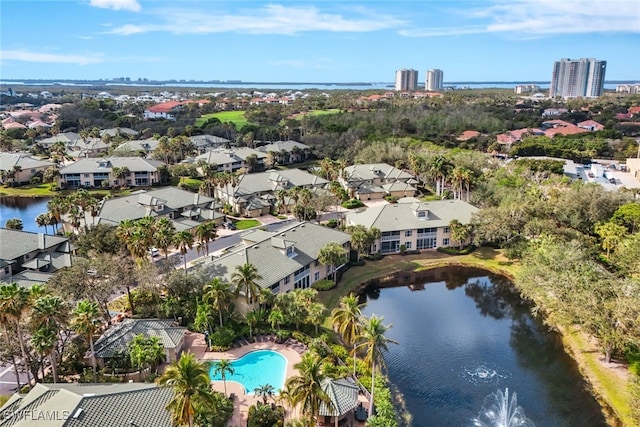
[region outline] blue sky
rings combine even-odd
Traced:
[[[427,68],[443,69],[445,81],[549,81],[553,62],[561,58],[593,57],[608,61],[606,80],[640,79],[640,0],[567,0],[383,1],[265,1],[157,0],[0,0],[0,78],[110,79],[116,77],[172,79],[314,82],[392,82],[396,68],[413,68],[419,70],[419,80],[423,81]]]

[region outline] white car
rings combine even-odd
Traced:
[[[149,254],[153,257],[156,257],[160,255],[160,253],[158,249],[156,248],[152,248],[149,250]]]

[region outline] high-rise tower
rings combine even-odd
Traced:
[[[413,69],[401,69],[396,71],[395,84],[395,91],[414,91],[417,89],[418,81],[418,71]]]
[[[439,91],[443,89],[443,71],[439,69],[431,69],[427,71],[425,83],[425,89],[428,91]]]
[[[574,60],[566,58],[554,63],[550,89],[550,97],[561,97],[565,98],[580,97],[599,97],[602,93],[605,79],[606,65],[606,61],[597,60],[592,58],[583,58]]]

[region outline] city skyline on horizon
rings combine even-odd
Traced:
[[[158,81],[176,80],[266,82],[392,82],[396,70],[403,68],[419,70],[421,84],[428,69],[443,69],[447,82],[546,82],[551,80],[554,62],[564,58],[600,58],[607,61],[607,79],[611,81],[640,81],[640,42],[640,10],[635,2],[626,0],[595,0],[581,0],[569,6],[548,0],[431,2],[423,9],[415,2],[365,1],[344,3],[283,0],[279,3],[211,1],[186,1],[178,3],[140,0],[80,0],[76,1],[2,0],[0,20],[0,79],[111,80],[118,77],[141,78]]]

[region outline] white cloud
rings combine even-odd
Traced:
[[[41,52],[34,52],[23,50],[2,50],[0,53],[0,58],[2,61],[9,60],[40,63],[61,63],[81,65],[86,65],[100,63],[104,62],[102,55],[88,55],[66,54],[45,53]]]
[[[128,24],[116,28],[108,33],[126,35],[148,32],[169,32],[177,34],[203,34],[233,32],[251,34],[271,34],[292,35],[303,32],[317,31],[340,32],[366,32],[403,27],[405,22],[392,16],[384,15],[358,9],[357,16],[344,16],[344,14],[324,12],[313,6],[287,6],[271,4],[259,9],[246,10],[237,14],[218,14],[212,11],[172,8],[159,9],[153,12],[163,22],[137,25]]]
[[[486,7],[455,11],[456,15],[472,22],[468,25],[454,25],[442,27],[403,29],[398,32],[402,35],[412,37],[452,36],[488,33],[507,33],[517,37],[528,38],[564,34],[597,33],[610,33],[619,32],[640,33],[640,7],[637,0],[574,0],[570,1],[550,0],[526,0],[512,1],[498,0]]]
[[[90,5],[95,7],[108,9],[119,10],[126,10],[136,12],[140,11],[142,8],[137,0],[90,0]]]

